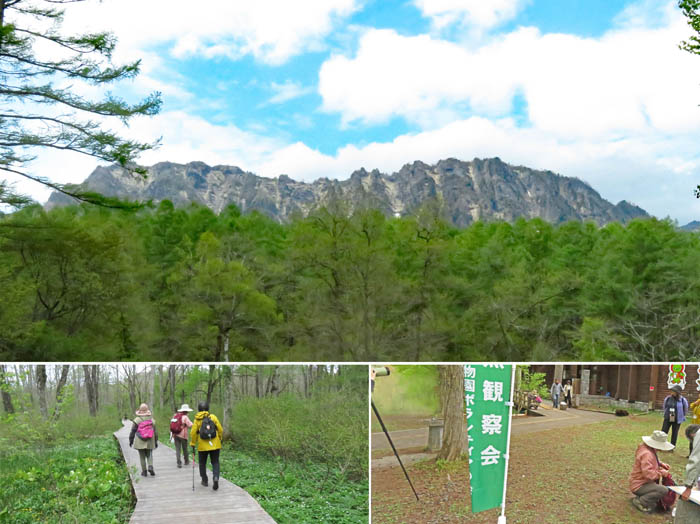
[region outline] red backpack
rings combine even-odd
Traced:
[[[678,495],[674,491],[669,489],[667,493],[659,500],[658,504],[658,508],[663,512],[669,511],[672,507],[675,502]],[[671,476],[666,477],[663,477],[662,481],[662,485],[667,486],[674,486],[676,485]]]
[[[137,429],[137,434],[141,440],[148,440],[154,437],[154,432],[153,421],[150,419],[146,420],[143,420],[138,424]]]
[[[183,427],[182,418],[184,413],[177,412],[171,420],[170,423],[170,430],[173,435],[178,435],[182,431]]]

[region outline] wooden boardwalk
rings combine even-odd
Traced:
[[[209,469],[209,487],[203,487],[200,483],[198,465],[195,466],[195,491],[192,490],[192,463],[187,467],[177,468],[175,451],[161,442],[154,452],[153,459],[155,476],[142,477],[138,452],[129,447],[128,439],[132,424],[128,420],[123,427],[114,434],[119,443],[128,468],[137,500],[136,506],[130,522],[136,524],[171,524],[177,521],[192,524],[217,522],[231,524],[275,524],[275,522],[246,491],[221,477],[218,491],[212,490],[212,473]]]

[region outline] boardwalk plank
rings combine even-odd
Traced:
[[[129,447],[128,438],[132,423],[127,421],[121,429],[114,433],[119,443],[129,471],[137,502],[136,507],[130,520],[130,524],[158,524],[173,523],[174,517],[190,524],[218,522],[234,524],[275,524],[275,522],[246,491],[223,478],[219,478],[219,491],[212,490],[212,475],[209,469],[209,487],[201,487],[198,466],[195,467],[195,490],[192,489],[192,466],[177,468],[175,450],[161,443],[154,453],[153,459],[156,476],[141,477],[140,472],[140,465],[137,451]]]

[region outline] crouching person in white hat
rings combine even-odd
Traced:
[[[668,492],[668,488],[660,483],[664,477],[669,475],[670,466],[660,461],[657,455],[657,451],[672,451],[675,446],[668,442],[668,435],[662,431],[656,430],[649,436],[644,436],[636,451],[634,466],[629,478],[630,489],[636,497],[631,501],[637,509],[645,513],[650,513],[654,511],[658,503]]]
[[[177,466],[178,468],[182,468],[182,461],[181,456],[184,457],[184,465],[188,467],[189,463],[188,446],[189,430],[193,424],[186,414],[193,411],[187,404],[183,404],[172,417],[170,423],[170,431],[175,445]]]

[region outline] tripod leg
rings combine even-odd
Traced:
[[[396,457],[417,500],[419,502],[419,498],[415,489],[405,468],[396,449],[384,424],[382,420],[376,407],[372,400],[371,404],[374,412],[385,434]]]

